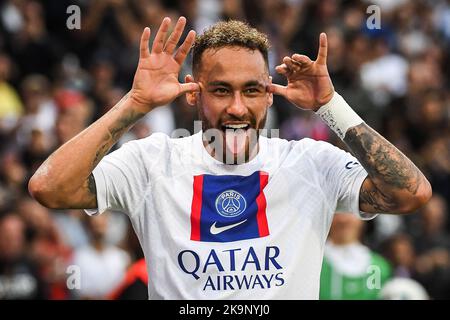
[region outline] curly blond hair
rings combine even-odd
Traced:
[[[194,75],[200,70],[201,58],[204,51],[211,48],[216,49],[229,46],[236,46],[250,49],[251,50],[259,50],[263,56],[268,69],[268,51],[270,47],[269,41],[266,34],[260,32],[245,22],[233,20],[228,21],[221,21],[213,25],[207,29],[201,34],[197,36],[193,48],[192,62]]]

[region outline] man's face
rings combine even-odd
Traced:
[[[208,49],[203,52],[200,67],[195,80],[200,84],[201,90],[199,94],[188,96],[188,102],[197,105],[204,132],[211,128],[219,137],[218,141],[214,141],[213,155],[224,162],[237,164],[246,161],[257,152],[257,130],[264,128],[268,107],[272,104],[273,96],[267,92],[267,87],[271,82],[263,56],[260,51],[237,47],[226,47],[218,49]],[[222,157],[217,155],[217,150],[222,151]]]

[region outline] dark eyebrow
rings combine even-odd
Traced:
[[[265,87],[265,85],[263,82],[255,80],[249,80],[251,81],[247,81],[244,85],[244,87],[251,87],[258,86]],[[228,83],[223,81],[213,81],[208,83],[208,86],[217,86],[230,87],[232,86]]]
[[[244,87],[251,87],[258,86],[265,87],[265,84],[263,82],[255,80],[253,80],[246,82],[244,85]]]
[[[232,86],[228,83],[223,81],[213,81],[208,83],[208,86],[217,86],[230,87]]]

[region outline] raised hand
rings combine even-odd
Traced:
[[[284,57],[283,63],[275,68],[278,73],[287,77],[288,82],[287,86],[273,84],[269,87],[271,92],[275,94],[282,95],[298,107],[304,109],[317,111],[320,107],[328,102],[333,97],[334,89],[326,66],[327,54],[327,38],[325,33],[320,33],[319,49],[316,61],[313,61],[307,56],[293,53],[292,57]]]
[[[175,53],[176,47],[186,24],[186,19],[181,16],[177,22],[174,30],[166,41],[166,37],[169,30],[170,22],[170,18],[166,17],[162,22],[153,43],[151,54],[149,51],[148,45],[150,37],[150,28],[145,28],[141,37],[140,46],[140,56],[131,91],[131,98],[146,112],[150,112],[154,107],[165,105],[169,103],[182,94],[189,92],[200,91],[198,83],[179,83],[178,76],[181,66],[185,59],[195,39],[195,31],[191,30],[184,41]]]

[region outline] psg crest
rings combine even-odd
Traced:
[[[223,192],[216,198],[215,205],[217,211],[221,216],[226,217],[235,217],[239,215],[245,211],[247,205],[244,197],[238,192],[234,190],[228,190]]]
[[[195,241],[216,242],[228,242],[265,237],[269,235],[269,231],[266,213],[266,201],[264,190],[268,182],[268,173],[257,171],[248,176],[230,175],[217,175],[201,174],[193,177],[193,194],[191,210],[191,240]]]

